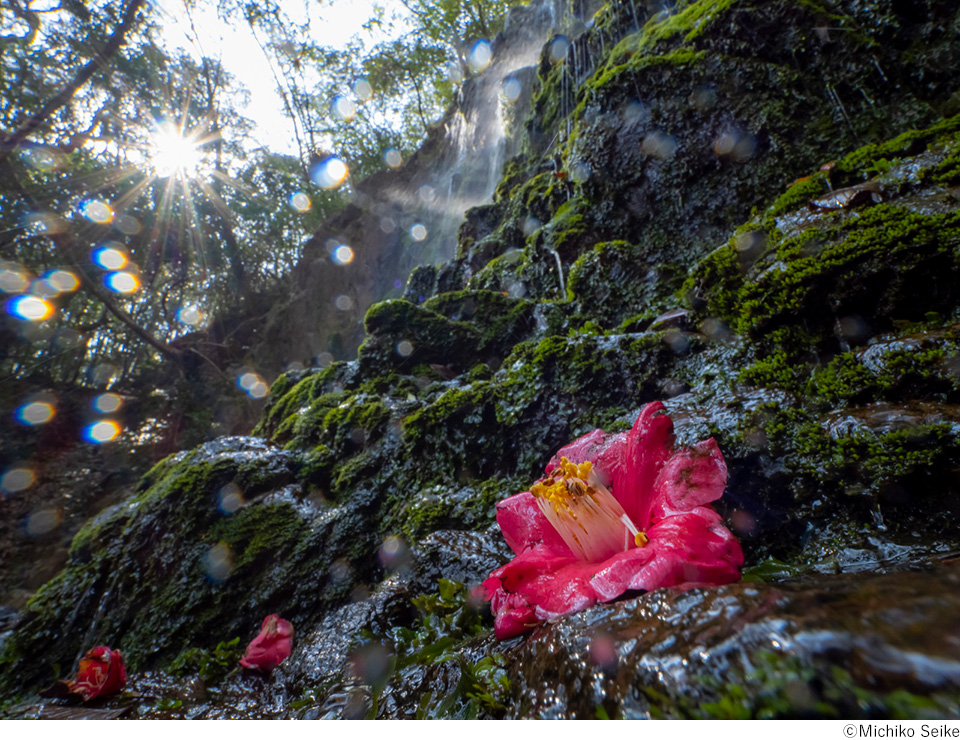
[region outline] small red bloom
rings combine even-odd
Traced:
[[[124,686],[127,678],[123,656],[119,650],[113,650],[106,646],[98,646],[86,652],[80,662],[76,677],[67,684],[71,693],[79,694],[86,702],[98,697],[110,696],[119,692]]]
[[[266,673],[271,671],[286,659],[291,654],[293,645],[293,627],[290,622],[281,618],[276,613],[266,617],[262,624],[260,633],[247,647],[244,655],[240,662],[243,667],[260,671]]]
[[[483,582],[480,590],[495,612],[495,633],[499,640],[521,634],[543,621],[619,597],[628,590],[650,590],[677,585],[720,585],[740,580],[743,550],[709,503],[721,497],[726,485],[727,469],[722,454],[712,438],[690,448],[674,449],[673,423],[659,402],[646,405],[630,432],[611,435],[597,429],[560,450],[546,467],[546,475],[528,490],[499,502],[496,517],[506,540],[517,556]]]

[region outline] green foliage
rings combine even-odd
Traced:
[[[185,650],[171,662],[168,669],[171,674],[179,676],[197,674],[209,686],[217,685],[224,679],[229,672],[238,666],[243,653],[239,636],[229,641],[220,642],[214,649],[190,648]]]
[[[381,642],[390,648],[392,655],[389,674],[377,688],[379,693],[401,685],[413,676],[449,663],[455,666],[456,683],[445,691],[423,690],[417,705],[416,718],[421,719],[466,719],[504,716],[511,683],[506,674],[504,656],[494,652],[474,661],[465,657],[464,648],[487,631],[463,583],[440,579],[436,594],[422,594],[412,600],[419,616],[412,626],[394,628],[382,639],[370,634],[365,635],[368,641]]]

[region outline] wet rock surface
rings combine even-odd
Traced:
[[[5,628],[1,661],[6,714],[36,716],[55,707],[32,694],[92,644],[108,643],[125,651],[133,675],[128,693],[104,704],[132,716],[261,717],[957,717],[960,697],[960,644],[957,640],[960,452],[960,210],[960,121],[947,72],[960,53],[955,2],[836,4],[699,0],[651,17],[643,4],[613,3],[542,50],[523,146],[505,165],[494,205],[469,213],[454,260],[415,271],[402,298],[371,307],[359,358],[278,378],[254,438],[226,438],[171,457],[148,473],[132,496],[88,522],[74,538],[67,564]],[[729,484],[716,509],[744,545],[744,583],[639,594],[543,625],[529,634],[500,644],[472,588],[510,555],[494,523],[496,501],[528,488],[559,447],[596,428],[621,432],[654,400],[665,400],[682,445],[714,436],[727,461]],[[239,653],[264,616],[277,611],[296,625],[295,653],[269,677],[233,672]],[[891,38],[911,38],[910,55]]]

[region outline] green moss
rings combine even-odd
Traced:
[[[872,288],[883,292],[870,298],[880,312],[897,308],[908,308],[910,313],[916,311],[915,296],[898,293],[912,271],[931,271],[931,279],[945,269],[948,275],[954,268],[956,246],[960,243],[960,216],[954,214],[927,216],[892,205],[882,204],[837,227],[829,228],[819,234],[804,234],[780,243],[776,254],[785,266],[767,270],[740,290],[738,330],[745,331],[760,329],[776,316],[779,320],[801,315],[809,322],[815,302],[829,304],[832,295],[843,296],[844,302],[867,299],[866,290]],[[871,275],[881,278],[892,261],[898,265],[898,279],[885,286],[869,279]],[[826,243],[816,254],[811,254],[807,246],[817,236]],[[866,314],[874,307],[864,303],[860,312]],[[854,275],[859,286],[851,283],[850,275]]]
[[[463,388],[453,388],[446,391],[435,401],[421,408],[405,418],[401,424],[404,440],[417,444],[436,432],[438,428],[448,428],[462,424],[479,421],[485,406],[491,403],[493,396],[493,384],[481,380]]]
[[[801,206],[805,205],[811,200],[821,196],[831,188],[826,172],[819,172],[807,177],[801,178],[795,182],[780,196],[774,202],[766,215],[775,216],[790,212]]]
[[[914,397],[919,397],[922,388],[929,395],[943,389],[946,384],[942,368],[947,356],[944,348],[929,348],[922,350],[905,349],[891,352],[885,357],[882,371],[877,373],[863,365],[857,354],[848,352],[837,356],[825,367],[815,372],[807,384],[806,391],[807,397],[824,399],[828,403],[860,403],[896,398],[906,389]]]
[[[359,443],[368,444],[375,441],[383,434],[391,414],[379,398],[357,393],[349,396],[325,414],[319,430],[330,446],[335,452],[345,450],[352,444],[358,444],[358,437],[362,438]]]
[[[274,561],[280,553],[295,546],[310,525],[287,503],[242,508],[234,514],[220,520],[206,534],[203,540],[211,546],[224,542],[231,548],[233,569],[231,576],[241,576],[244,569],[258,565],[262,566]]]
[[[171,674],[181,676],[191,674],[198,675],[207,686],[214,686],[222,682],[228,673],[237,667],[244,651],[240,643],[240,638],[236,637],[231,640],[218,643],[215,648],[209,650],[202,648],[190,648],[184,651],[170,663],[169,670]]]
[[[344,363],[334,363],[321,371],[313,371],[294,384],[292,377],[285,375],[276,381],[271,389],[270,399],[257,426],[253,429],[253,434],[267,437],[279,442],[290,440],[298,414],[309,406],[313,401],[329,391],[344,367]]]
[[[835,187],[843,186],[870,176],[870,168],[879,160],[891,160],[921,153],[931,144],[941,140],[949,139],[960,130],[960,114],[942,121],[931,127],[920,130],[909,130],[892,139],[883,142],[862,147],[841,158],[831,171],[831,178]]]

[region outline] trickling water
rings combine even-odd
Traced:
[[[558,274],[560,293],[561,298],[566,297],[566,292],[565,283],[561,259],[557,251],[547,246],[548,251],[552,254],[556,262]]]

